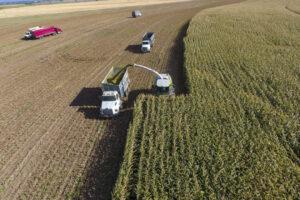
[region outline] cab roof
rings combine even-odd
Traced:
[[[158,77],[157,76],[156,82],[156,86],[159,87],[168,87],[170,86],[172,81],[170,75],[168,74],[160,74],[162,78]]]
[[[104,91],[102,95],[103,96],[114,96],[115,95],[119,93],[116,91]]]

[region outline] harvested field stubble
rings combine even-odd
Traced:
[[[185,40],[185,67],[187,79],[186,83],[190,94],[174,98],[142,96],[136,103],[133,122],[129,129],[124,159],[113,195],[113,199],[281,199],[297,199],[299,195],[299,168],[300,160],[299,143],[300,83],[299,79],[300,67],[300,44],[299,35],[300,17],[285,9],[285,1],[277,0],[268,0],[258,1],[252,0],[237,4],[216,8],[201,12],[191,21]]]
[[[6,18],[21,17],[41,15],[49,14],[62,13],[67,13],[83,11],[87,11],[103,9],[108,9],[124,7],[140,6],[144,6],[156,4],[162,4],[178,2],[182,1],[183,2],[188,0],[153,0],[149,1],[143,0],[108,0],[104,1],[94,1],[82,2],[62,3],[58,3],[42,5],[27,6],[5,7],[0,8],[0,18]]]

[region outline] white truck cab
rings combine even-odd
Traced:
[[[150,41],[143,41],[142,44],[141,48],[142,52],[150,52],[151,48],[151,46]]]
[[[32,36],[32,34],[28,31],[27,33],[26,31],[24,38],[26,39],[30,39]]]
[[[142,40],[141,51],[144,52],[150,52],[151,48],[152,47],[153,47],[155,39],[155,33],[153,32],[146,32],[143,36]]]
[[[30,28],[29,28],[27,32],[25,34],[24,38],[27,39],[31,39],[32,36],[31,31],[39,30],[45,28],[42,26],[38,26]]]
[[[118,115],[120,112],[121,107],[122,109],[122,100],[121,100],[117,91],[104,91],[102,95],[102,103],[100,109],[100,116],[103,117],[112,117]]]

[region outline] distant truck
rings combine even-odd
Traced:
[[[132,17],[137,18],[137,17],[141,17],[142,15],[142,13],[138,10],[134,10],[136,11],[132,11]]]
[[[55,35],[61,33],[62,31],[61,29],[53,26],[46,28],[40,26],[36,26],[38,27],[29,28],[24,37],[24,39],[28,40],[29,39],[39,39],[45,36],[51,35]]]
[[[141,50],[143,52],[150,52],[151,48],[152,47],[153,47],[155,39],[155,37],[154,39],[155,36],[154,32],[148,32],[143,35]]]
[[[123,70],[123,67],[113,67],[106,76],[102,82],[102,87],[103,93],[101,98],[102,102],[100,109],[100,117],[111,117],[115,116],[119,114],[122,107],[122,98],[127,96],[129,92],[129,85],[130,81],[128,75],[128,70]],[[112,83],[111,78],[114,77],[114,81]]]

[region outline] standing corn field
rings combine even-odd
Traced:
[[[296,199],[299,195],[299,175],[300,153],[299,144],[300,82],[299,78],[300,70],[300,16],[285,10],[285,1],[275,0],[253,1],[212,9],[199,13],[191,22],[185,40],[185,59],[186,83],[190,94],[174,98],[141,96],[136,103],[134,119],[129,131],[124,159],[113,195],[114,199]]]

